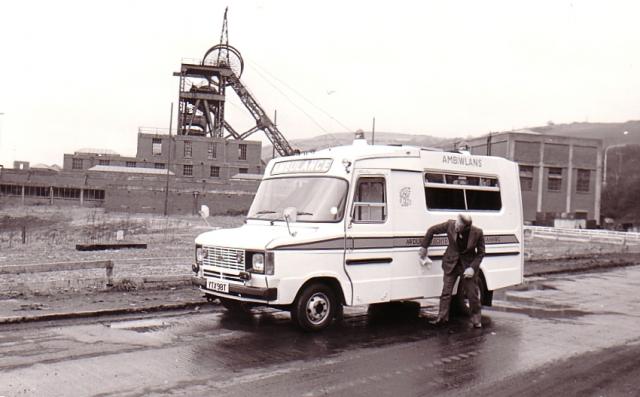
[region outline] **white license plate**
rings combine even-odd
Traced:
[[[225,282],[215,280],[207,279],[207,289],[217,292],[228,293],[229,291],[229,284]]]

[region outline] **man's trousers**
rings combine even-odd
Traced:
[[[444,274],[443,279],[443,287],[440,299],[440,304],[438,318],[444,321],[448,321],[449,317],[453,288],[458,277],[460,277],[460,282],[458,288],[458,294],[463,294],[468,298],[472,324],[480,323],[481,317],[481,310],[480,293],[478,283],[479,272],[476,272],[472,278],[464,278],[463,274],[464,270],[459,263],[450,274]]]

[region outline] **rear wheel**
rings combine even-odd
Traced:
[[[305,331],[319,331],[328,327],[333,319],[334,315],[338,313],[337,308],[339,304],[336,299],[334,291],[325,284],[317,283],[309,285],[301,292],[291,308],[291,317],[294,322]]]
[[[471,314],[469,303],[467,298],[462,290],[459,284],[458,290],[456,295],[452,297],[451,305],[450,309],[450,313],[455,316],[465,317],[469,317]],[[483,278],[479,274],[478,283],[479,298],[481,305],[485,303],[486,299],[485,295],[487,291],[485,283]]]

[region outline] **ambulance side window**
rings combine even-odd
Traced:
[[[468,175],[448,173],[444,174],[433,172],[426,172],[424,176],[426,204],[429,210],[484,211],[499,211],[502,207],[500,187],[497,177],[493,176]]]
[[[358,180],[354,198],[353,219],[354,223],[385,223],[387,216],[386,196],[385,187],[385,179],[377,177],[363,177]]]

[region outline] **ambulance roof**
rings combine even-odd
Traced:
[[[364,140],[355,140],[352,145],[338,146],[325,149],[310,153],[304,153],[297,157],[305,158],[306,157],[320,157],[324,156],[334,158],[342,158],[351,160],[374,157],[395,156],[413,156],[418,157],[420,154],[420,150],[425,150],[443,152],[439,149],[427,148],[421,148],[413,146],[399,145],[370,145]]]

